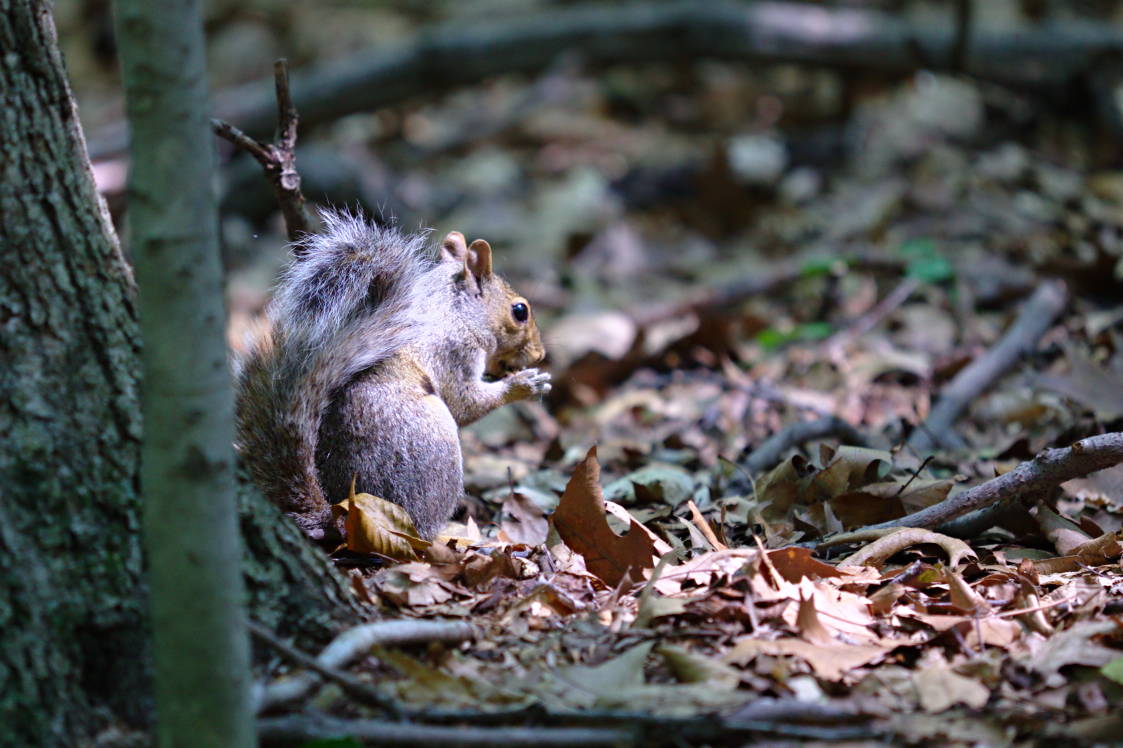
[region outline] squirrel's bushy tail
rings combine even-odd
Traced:
[[[268,498],[284,510],[308,517],[321,516],[328,507],[314,463],[321,419],[337,389],[415,340],[416,334],[407,315],[410,290],[430,264],[422,255],[425,235],[404,235],[392,227],[379,227],[349,213],[323,212],[324,230],[294,246],[294,259],[282,276],[269,309],[270,327],[240,364],[236,403],[238,449],[253,478]]]

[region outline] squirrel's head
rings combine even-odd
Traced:
[[[546,355],[530,302],[514,291],[506,281],[492,271],[492,249],[486,241],[478,239],[467,245],[464,236],[458,232],[451,232],[444,239],[441,250],[442,262],[456,263],[463,271],[457,275],[467,293],[475,297],[482,306],[488,332],[494,339],[496,345],[489,358],[485,373],[496,378],[541,362]]]

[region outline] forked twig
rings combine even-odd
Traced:
[[[290,93],[287,61],[283,58],[275,61],[274,65],[277,105],[277,130],[272,144],[262,143],[231,124],[219,119],[210,120],[215,134],[230,142],[236,147],[249,153],[260,163],[273,189],[284,218],[287,234],[290,241],[297,241],[304,235],[312,232],[312,225],[301,188],[301,180],[295,165],[295,151],[299,118]]]

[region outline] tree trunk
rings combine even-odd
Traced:
[[[147,649],[141,551],[137,542],[139,457],[141,422],[137,401],[139,336],[133,306],[132,279],[114,239],[107,212],[94,187],[46,4],[24,0],[0,0],[0,119],[0,246],[5,247],[0,282],[0,429],[4,443],[0,457],[0,741],[6,745],[65,744],[98,728],[106,711],[135,721],[152,709],[143,666]]]
[[[100,733],[129,727],[144,729],[152,717],[146,599],[140,542],[139,464],[141,427],[138,390],[139,346],[132,279],[94,185],[45,0],[0,0],[0,248],[0,481],[0,746],[83,745]],[[246,491],[240,497],[250,615],[266,625],[311,642],[357,616],[357,603],[323,557],[257,495]]]
[[[240,554],[234,494],[233,398],[224,340],[225,317],[219,249],[217,203],[212,189],[214,153],[209,122],[202,22],[197,0],[116,0],[114,12],[131,133],[128,214],[129,237],[137,272],[143,353],[143,415],[142,478],[145,549],[149,567],[158,745],[209,748],[247,748],[254,742],[250,695],[249,646],[238,563]]]

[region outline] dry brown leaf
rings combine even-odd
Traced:
[[[548,521],[544,512],[536,503],[525,495],[516,491],[511,493],[503,503],[503,510],[506,515],[500,526],[501,531],[511,543],[537,546],[545,543],[548,532]]]
[[[550,519],[562,540],[573,550],[584,557],[587,569],[611,586],[615,586],[626,580],[635,583],[643,581],[643,572],[653,567],[657,551],[645,528],[633,519],[628,533],[623,536],[616,535],[609,526],[605,517],[605,505],[599,481],[600,469],[596,457],[595,446],[575,468],[557,508]]]
[[[796,626],[802,637],[813,644],[828,646],[834,642],[832,635],[823,625],[818,616],[815,606],[815,600],[813,596],[805,598],[801,594],[796,621]]]
[[[1058,515],[1043,503],[1039,502],[1036,508],[1035,518],[1042,531],[1053,544],[1060,556],[1075,555],[1074,549],[1087,543],[1089,539],[1088,535],[1082,531],[1072,522]]]
[[[670,545],[638,521],[634,515],[621,505],[609,500],[604,500],[604,506],[605,512],[613,516],[622,523],[632,527],[634,523],[651,541],[656,553],[660,557],[673,551]]]
[[[1123,464],[1114,467],[1099,471],[1081,478],[1076,478],[1060,485],[1070,495],[1081,499],[1101,502],[1117,508],[1123,507]]]
[[[898,582],[892,582],[870,596],[870,608],[874,615],[883,616],[889,613],[898,599],[904,594],[905,590],[904,585]]]
[[[843,528],[862,527],[894,519],[905,514],[904,506],[896,496],[884,498],[865,489],[840,493],[829,499],[829,505],[842,524]]]
[[[795,546],[767,551],[767,556],[779,575],[789,582],[798,583],[804,578],[817,579],[847,577],[847,572],[842,571],[831,565],[820,561],[812,557],[812,553],[810,549]]]
[[[1039,376],[1039,382],[1046,387],[1062,394],[1076,401],[1095,412],[1103,420],[1111,420],[1123,414],[1123,381],[1119,372],[1109,370],[1072,346],[1067,346],[1066,357],[1070,364],[1070,371],[1067,375],[1057,376]]]
[[[981,644],[997,647],[1008,647],[1023,637],[1019,624],[1013,620],[995,617],[979,618],[962,615],[947,615],[926,613],[911,609],[897,611],[901,617],[914,619],[922,622],[938,632],[943,632],[959,626],[965,631],[964,639],[967,646],[976,647]]]
[[[435,702],[449,706],[474,707],[482,703],[506,703],[501,690],[478,678],[451,675],[424,663],[401,651],[388,648],[375,648],[372,653],[384,664],[399,672],[406,677],[395,680],[388,679],[396,688],[399,698],[417,700],[423,699],[427,703]]]
[[[467,590],[462,589],[448,582],[440,570],[428,564],[420,562],[412,562],[398,565],[380,572],[375,578],[376,588],[382,597],[401,607],[430,606],[448,601],[456,594],[467,594]]]
[[[818,677],[833,681],[841,680],[847,671],[873,662],[884,656],[888,648],[876,645],[849,645],[835,642],[828,646],[822,646],[798,639],[784,639],[768,641],[746,637],[737,641],[723,657],[724,661],[744,665],[760,654],[797,656],[808,663]]]
[[[621,654],[595,666],[576,665],[561,669],[558,674],[564,681],[584,691],[600,696],[611,696],[627,689],[642,685],[644,681],[644,665],[648,655],[654,646],[654,642],[645,642],[632,647]]]
[[[948,584],[951,603],[960,610],[975,615],[982,616],[991,612],[990,607],[986,600],[978,594],[950,567],[945,567],[944,572],[944,580]]]
[[[1104,564],[1120,556],[1123,551],[1123,546],[1120,542],[1120,533],[1113,533],[1109,532],[1088,541],[1072,549],[1071,553],[1079,558],[1088,565],[1095,565]]]
[[[738,548],[725,551],[715,551],[703,554],[677,565],[668,566],[653,585],[655,590],[665,595],[671,595],[681,592],[685,587],[706,588],[714,579],[723,575],[731,575],[746,565],[753,562],[761,556],[757,549]]]
[[[688,507],[691,513],[692,521],[710,545],[712,550],[727,550],[729,547],[719,541],[716,535],[697,507],[693,500],[688,500]]]
[[[359,553],[375,553],[402,561],[409,561],[417,559],[416,549],[426,548],[430,543],[420,538],[407,511],[398,505],[367,493],[355,494],[352,484],[350,497],[332,507],[333,513],[337,516],[345,514],[344,525],[346,536],[345,545],[349,550]]]
[[[664,644],[656,648],[656,653],[662,656],[679,682],[688,683],[706,682],[725,688],[735,688],[740,682],[740,673],[736,669],[714,658],[693,653],[680,646]]]
[[[958,674],[948,667],[924,667],[922,662],[921,669],[914,674],[913,679],[921,706],[924,710],[930,713],[942,712],[956,704],[963,704],[971,708],[978,709],[985,706],[990,696],[990,690],[978,681]]]
[[[1037,650],[1022,659],[1028,667],[1051,679],[1058,675],[1061,668],[1070,665],[1082,665],[1094,667],[1101,667],[1120,656],[1121,650],[1111,649],[1091,640],[1096,637],[1119,632],[1120,624],[1112,620],[1078,622],[1068,629],[1055,634],[1047,639]]]

